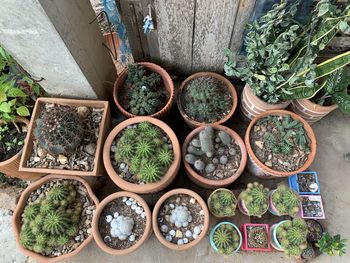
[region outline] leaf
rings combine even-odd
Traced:
[[[17,99],[13,99],[9,101],[8,102],[11,107],[15,105],[17,101]]]
[[[349,26],[348,23],[344,21],[340,21],[338,27],[339,27],[339,31],[340,29],[343,33],[344,32],[348,29]]]
[[[316,79],[326,76],[339,69],[349,64],[350,64],[350,51],[348,51],[333,58],[323,62],[320,65],[319,63],[315,69],[316,75]]]
[[[11,111],[11,106],[6,102],[2,102],[0,105],[0,111],[6,113],[10,113]]]
[[[27,94],[19,88],[12,88],[8,90],[7,95],[10,97],[27,97]]]
[[[338,105],[339,109],[344,113],[346,114],[350,114],[350,95],[345,92],[337,92],[333,94],[332,99],[334,103]]]
[[[303,85],[290,88],[286,89],[288,90],[288,93],[282,91],[280,92],[280,96],[281,100],[285,100],[302,99],[309,99],[313,97],[317,94],[317,92],[323,88],[324,84],[320,86],[316,85],[312,87],[310,87]]]
[[[318,16],[322,16],[326,14],[329,10],[329,6],[330,7],[328,3],[322,3],[324,4],[320,4],[318,14]]]
[[[23,116],[23,117],[31,115],[30,114],[30,113],[27,107],[23,106],[19,106],[21,107],[16,108],[16,111],[19,116]]]
[[[6,93],[4,91],[0,90],[0,102],[6,101],[7,99]]]

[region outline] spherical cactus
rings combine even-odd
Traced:
[[[69,238],[66,234],[60,234],[57,238],[57,244],[58,246],[62,246],[68,243],[70,239]]]
[[[144,134],[146,137],[154,139],[154,138],[158,138],[162,136],[161,132],[158,127],[152,126],[152,124],[150,128],[145,130]]]
[[[48,236],[45,232],[42,232],[36,235],[36,244],[45,245],[47,242],[49,237]]]
[[[158,152],[157,157],[157,159],[161,165],[167,167],[171,165],[173,161],[173,152],[169,149],[162,149]]]
[[[195,161],[194,164],[194,168],[198,171],[200,171],[204,170],[205,167],[205,163],[201,160],[199,159]]]
[[[65,213],[61,210],[55,210],[57,211],[53,211],[49,212],[45,218],[45,221],[43,225],[43,230],[52,234],[58,234],[63,233],[68,226],[67,217]]]
[[[36,241],[35,235],[34,235],[29,227],[25,227],[21,229],[19,240],[20,238],[20,243],[26,248],[31,249],[34,245]]]
[[[133,157],[135,153],[135,149],[133,143],[131,142],[127,142],[119,141],[117,145],[117,150],[116,150],[114,158],[115,158],[115,161],[123,161]]]
[[[49,200],[54,200],[61,201],[65,199],[66,199],[69,194],[69,191],[67,187],[63,185],[59,184],[59,185],[54,186],[54,188],[53,188],[49,191],[47,195]]]
[[[46,215],[49,212],[55,209],[53,202],[50,200],[46,200],[48,199],[44,200],[40,203],[40,212],[42,215]]]
[[[186,206],[177,206],[171,211],[170,222],[174,224],[175,224],[175,226],[179,228],[182,227],[187,227],[189,223],[190,222],[192,221],[192,217],[190,212]]]
[[[198,157],[194,156],[196,155],[190,154],[186,154],[185,157],[185,161],[188,162],[188,163],[193,165],[194,164],[197,159],[198,161]]]
[[[145,132],[153,128],[151,123],[146,121],[138,123],[138,129],[139,129],[143,132]]]
[[[23,214],[24,220],[29,222],[35,219],[35,218],[38,214],[40,210],[40,205],[39,203],[35,203],[27,206],[24,210]]]
[[[279,215],[294,215],[298,213],[300,205],[300,198],[296,192],[295,192],[291,189],[285,186],[280,186],[273,192],[272,197],[272,202],[273,204],[276,208]]]
[[[75,150],[80,144],[83,137],[84,132],[81,118],[79,116],[75,108],[68,106],[55,105],[48,111],[43,111],[39,119],[36,120],[36,125],[34,131],[34,135],[40,147],[46,150],[53,155],[64,154],[69,155],[73,154]]]
[[[79,230],[79,228],[77,226],[73,225],[71,225],[66,231],[66,232],[69,237],[73,237],[76,236]]]
[[[229,230],[221,227],[219,227],[215,232],[213,238],[213,240],[217,248],[223,248],[227,247],[232,244],[233,240],[232,239],[232,235]]]
[[[142,158],[148,158],[152,156],[155,148],[153,143],[152,142],[152,141],[145,139],[138,141],[135,146],[136,151],[136,155],[137,155]]]
[[[248,183],[247,186],[246,190],[245,190],[240,194],[240,198],[244,201],[244,204],[248,211],[248,215],[253,216],[261,217],[267,210],[268,208],[268,197],[269,189],[264,187],[263,185],[256,182],[252,183]]]
[[[36,243],[33,247],[33,251],[37,253],[42,253],[44,250],[44,244],[40,244]]]
[[[225,255],[232,255],[236,250],[239,247],[240,239],[239,235],[236,230],[232,225],[228,224],[221,224],[215,231],[213,235],[213,241],[218,250],[219,253]]]
[[[222,217],[233,216],[235,213],[237,202],[236,198],[232,192],[233,191],[231,191],[227,189],[218,189],[211,194],[208,200],[208,205],[210,210],[214,215],[218,217]]]
[[[141,180],[147,183],[153,183],[159,181],[162,176],[162,170],[159,164],[153,161],[147,161],[149,162],[145,162],[141,168],[140,171],[139,175]]]

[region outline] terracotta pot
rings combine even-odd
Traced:
[[[66,259],[72,257],[76,255],[87,246],[89,242],[93,239],[93,235],[91,235],[80,244],[80,246],[73,251],[57,257],[50,258],[34,252],[25,248],[20,244],[19,237],[21,229],[21,216],[25,207],[27,200],[31,193],[39,188],[44,184],[52,180],[57,179],[66,179],[79,181],[83,184],[87,191],[89,196],[95,205],[98,205],[99,202],[88,183],[84,180],[78,176],[54,175],[48,175],[29,185],[22,193],[13,215],[12,222],[13,229],[17,245],[20,251],[27,256],[31,257],[40,262],[55,262]]]
[[[133,252],[139,248],[151,235],[152,231],[152,223],[151,212],[146,202],[138,195],[130,192],[120,191],[122,192],[117,192],[108,196],[98,205],[95,213],[93,217],[92,226],[92,230],[95,241],[100,248],[107,253],[118,256],[123,255],[129,254]],[[135,200],[140,203],[144,210],[146,214],[146,223],[145,230],[141,238],[137,242],[136,244],[126,249],[120,250],[112,248],[106,245],[99,231],[99,220],[102,213],[107,204],[116,199],[124,196],[133,198]]]
[[[169,98],[165,106],[159,111],[149,116],[150,117],[159,118],[163,118],[168,115],[171,109],[172,105],[174,101],[174,85],[172,80],[168,73],[161,67],[153,63],[145,62],[140,62],[136,63],[144,66],[148,70],[160,74],[163,80],[164,87],[169,92]],[[123,87],[128,73],[126,68],[118,77],[114,85],[113,91],[113,95],[114,101],[117,107],[126,118],[135,117],[137,115],[132,114],[122,107],[119,101],[119,93]]]
[[[10,158],[4,161],[0,162],[0,171],[8,176],[12,177],[16,177],[21,179],[24,180],[33,180],[37,179],[40,175],[36,173],[28,172],[19,172],[18,170],[20,165],[20,161],[23,149],[16,154]],[[28,127],[29,123],[30,122],[26,119],[22,117],[16,117],[15,122],[18,123],[23,123],[27,125]],[[0,121],[0,125],[2,124]]]
[[[107,101],[87,100],[82,100],[59,98],[47,98],[41,97],[37,99],[33,112],[31,120],[29,126],[25,145],[23,149],[23,154],[21,158],[19,170],[21,171],[28,172],[46,174],[51,173],[68,175],[85,176],[100,176],[104,174],[104,169],[102,159],[102,151],[103,143],[109,131],[111,126],[110,115],[109,103]],[[98,108],[104,109],[101,122],[98,139],[96,143],[96,149],[94,161],[94,169],[90,171],[68,170],[43,168],[27,167],[27,162],[31,156],[34,145],[33,142],[35,139],[33,133],[35,126],[35,121],[40,117],[41,109],[45,103],[52,103],[60,105],[72,106],[77,107],[82,106]]]
[[[311,100],[305,99],[301,99],[299,100],[293,100],[291,105],[291,109],[297,114],[304,118],[308,123],[312,124],[318,121],[328,114],[334,110],[338,108],[338,106],[336,105],[326,106],[322,106],[312,102]]]
[[[103,159],[105,167],[109,176],[117,186],[126,191],[142,194],[158,192],[167,187],[174,179],[180,167],[180,162],[181,158],[180,147],[178,140],[175,134],[169,126],[163,122],[157,119],[150,117],[144,116],[142,117],[136,117],[128,119],[122,122],[115,127],[108,136],[105,142],[103,150]],[[167,134],[172,142],[174,158],[173,162],[166,173],[161,179],[160,181],[154,183],[140,184],[136,184],[128,182],[121,178],[115,170],[112,165],[110,150],[113,142],[119,133],[125,128],[131,124],[147,121],[157,126]]]
[[[191,190],[182,188],[177,188],[179,189],[174,189],[164,194],[157,202],[153,210],[152,217],[152,223],[154,232],[158,240],[165,246],[170,249],[175,250],[182,251],[187,250],[192,248],[196,245],[205,237],[209,227],[209,212],[207,206],[205,202],[198,194]],[[202,208],[204,212],[204,219],[203,228],[201,232],[197,238],[191,242],[183,245],[178,245],[170,242],[165,239],[162,234],[158,226],[158,222],[157,218],[158,218],[159,211],[163,203],[170,197],[179,194],[183,194],[188,195],[196,199]]]
[[[229,120],[234,113],[236,109],[238,100],[237,92],[236,92],[235,88],[229,80],[222,76],[216,73],[210,72],[199,72],[192,75],[191,75],[182,82],[177,98],[177,105],[180,112],[184,120],[189,127],[194,128],[207,124],[212,124],[217,125],[222,124]],[[185,112],[182,105],[182,94],[184,90],[184,89],[189,82],[194,79],[200,78],[201,77],[210,77],[218,80],[224,82],[227,88],[230,93],[233,100],[233,104],[231,109],[229,113],[222,119],[213,123],[202,123],[195,120],[188,116]]]
[[[258,115],[251,121],[247,129],[245,136],[245,142],[247,149],[249,158],[248,159],[248,168],[250,172],[262,178],[279,177],[285,177],[293,175],[301,172],[307,169],[312,163],[315,157],[316,153],[316,138],[314,133],[310,125],[302,118],[296,114],[292,112],[284,110],[276,110],[272,111],[268,111]],[[252,149],[250,142],[250,133],[253,127],[257,121],[270,115],[279,116],[284,116],[289,115],[293,118],[303,123],[306,132],[311,141],[310,148],[311,151],[307,160],[300,168],[294,171],[288,172],[278,171],[268,167],[259,160],[255,155]]]
[[[244,142],[236,132],[229,128],[221,125],[210,125],[215,129],[224,131],[228,133],[231,137],[235,139],[239,146],[241,151],[241,160],[240,165],[238,169],[235,174],[228,178],[221,180],[214,180],[208,179],[204,177],[199,174],[192,168],[190,164],[185,161],[185,156],[187,152],[187,148],[192,139],[202,130],[206,127],[202,126],[195,129],[187,136],[182,146],[182,155],[183,161],[185,168],[186,173],[192,181],[202,187],[209,189],[215,189],[219,187],[226,187],[232,183],[241,175],[245,168],[247,160],[247,153],[246,148]]]
[[[274,110],[282,110],[286,108],[290,103],[290,101],[288,101],[281,103],[275,104],[271,104],[267,103],[254,94],[252,90],[248,84],[246,84],[243,90],[242,95],[242,99],[241,106],[240,108],[243,115],[247,118],[251,120],[257,116],[258,115],[267,111]]]

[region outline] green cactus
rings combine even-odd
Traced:
[[[70,239],[68,236],[69,235],[62,234],[57,237],[57,242],[58,246],[62,246],[68,243]]]
[[[223,248],[227,247],[233,242],[231,233],[228,229],[220,227],[215,231],[213,238],[213,240],[217,248]]]
[[[158,154],[157,157],[157,158],[162,166],[166,166],[167,167],[171,165],[173,160],[173,152],[169,149],[161,149]]]
[[[20,242],[25,248],[30,249],[34,246],[36,240],[35,235],[34,235],[29,227],[26,227],[22,228],[19,239],[20,239]]]
[[[40,213],[45,215],[49,212],[53,210],[54,210],[54,205],[52,201],[50,200],[43,200],[40,204]]]
[[[208,199],[208,205],[210,210],[213,214],[214,215],[218,217],[224,217],[231,216],[235,215],[235,211],[237,203],[237,201],[235,195],[230,190],[222,188],[220,188],[212,193]]]
[[[72,225],[66,230],[66,232],[69,237],[73,237],[76,236],[79,230],[80,229],[76,226]]]
[[[47,243],[48,239],[48,235],[44,232],[40,232],[42,233],[38,233],[36,236],[36,244],[45,245],[43,244]]]
[[[138,141],[135,146],[136,151],[136,155],[137,155],[142,158],[148,158],[154,153],[154,149],[155,147],[151,140],[145,139]]]
[[[139,175],[141,180],[147,183],[153,183],[159,181],[162,175],[162,171],[160,165],[154,161],[144,162],[142,169],[141,167]]]
[[[232,255],[238,247],[239,245],[240,239],[239,235],[236,230],[232,225],[228,224],[221,224],[215,231],[213,235],[213,241],[218,250],[218,253],[225,255]]]
[[[61,201],[66,199],[68,197],[69,193],[69,192],[68,188],[63,185],[57,185],[49,191],[47,195],[49,200],[57,201]]]
[[[138,123],[137,129],[138,128],[141,132],[145,132],[153,128],[157,128],[155,127],[153,127],[151,123],[146,121],[145,121]]]
[[[35,203],[28,205],[25,209],[23,215],[25,220],[27,220],[29,222],[35,219],[40,210],[40,204],[36,203]]]
[[[162,136],[161,132],[160,132],[159,128],[155,127],[156,126],[151,126],[150,128],[145,130],[144,133],[145,131],[145,136],[149,138],[155,139],[156,138],[161,138]]]
[[[126,142],[120,141],[117,145],[117,149],[115,153],[115,159],[125,160],[126,159],[132,158],[135,153],[135,149],[134,145],[130,142]]]
[[[128,65],[128,73],[126,82],[133,86],[138,87],[146,86],[147,87],[154,87],[160,84],[162,80],[160,75],[157,73],[153,72],[149,72],[144,66],[134,63]]]
[[[277,208],[278,215],[288,215],[292,216],[297,214],[299,212],[300,204],[300,198],[296,192],[295,192],[291,189],[285,186],[279,186],[274,192],[272,195],[272,201],[273,205]]]
[[[36,243],[33,247],[33,251],[37,253],[42,253],[44,250],[44,244],[40,244]]]
[[[252,183],[248,183],[247,188],[247,189],[243,191],[240,195],[240,199],[244,200],[244,204],[248,211],[248,215],[251,216],[255,216],[260,217],[267,211],[268,207],[268,197],[269,189],[264,187],[263,185],[256,182]]]
[[[49,212],[45,218],[45,221],[43,225],[43,230],[52,234],[58,234],[63,233],[68,226],[68,222],[66,214],[63,211],[59,210],[55,210],[57,211],[53,211]]]

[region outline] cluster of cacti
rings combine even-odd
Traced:
[[[128,74],[127,78],[126,83],[131,86],[128,93],[129,98],[127,108],[132,114],[139,115],[149,115],[153,114],[159,110],[162,106],[162,95],[159,91],[159,86],[162,80],[161,76],[157,73],[154,72],[150,73],[141,65],[137,64],[128,64]]]
[[[83,126],[81,118],[74,107],[58,105],[55,105],[49,109],[42,111],[42,115],[36,121],[36,126],[33,133],[38,143],[39,147],[47,151],[52,155],[64,154],[69,155],[73,154],[76,149],[80,144],[83,137]]]
[[[277,232],[277,238],[287,256],[300,256],[303,250],[307,248],[307,238],[308,228],[305,221],[300,218],[295,218],[292,220],[288,220],[279,225],[276,230]]]
[[[173,223],[178,228],[183,227],[187,227],[190,222],[192,222],[192,217],[191,213],[186,206],[177,206],[171,211],[170,222]]]
[[[215,216],[220,217],[225,217],[234,216],[236,208],[237,202],[235,195],[230,190],[226,189],[218,189],[211,194],[208,200],[208,206],[210,210]]]
[[[286,186],[282,185],[281,185],[274,191],[271,198],[272,198],[272,202],[278,213],[278,215],[296,215],[299,211],[300,207],[300,203],[301,201],[299,195],[291,189]]]
[[[215,245],[218,250],[218,253],[225,255],[232,255],[240,245],[240,236],[237,231],[232,225],[228,224],[221,224],[215,231],[213,235],[213,241]]]
[[[223,91],[224,87],[224,83],[220,81],[213,78],[200,77],[192,80],[189,83],[185,88],[184,105],[184,110],[189,117],[199,122],[212,123],[220,119],[224,116],[229,112],[232,105],[232,98],[227,90]]]
[[[74,185],[65,183],[55,185],[45,196],[37,201],[26,206],[22,215],[22,226],[20,234],[20,242],[24,247],[37,253],[47,254],[57,247],[63,246],[70,242],[77,234],[79,230],[79,225],[81,220],[82,208],[82,204],[77,197],[77,192]]]
[[[256,125],[260,125],[264,123],[271,123],[272,130],[269,130],[264,133],[264,146],[270,151],[274,153],[280,153],[288,155],[293,153],[295,145],[299,145],[299,147],[307,152],[311,151],[310,150],[310,140],[304,128],[303,123],[298,120],[293,119],[289,114],[285,116],[269,116],[259,120]]]
[[[160,128],[148,122],[141,122],[134,126],[125,128],[121,136],[117,140],[117,149],[114,158],[117,163],[123,163],[127,164],[129,171],[144,183],[152,183],[160,180],[161,178],[166,172],[173,161],[173,151],[170,144],[167,143],[168,138],[164,136]]]
[[[246,190],[245,190],[241,193],[239,197],[243,202],[249,216],[254,216],[261,217],[267,210],[269,205],[268,203],[268,199],[269,189],[265,187],[257,182],[253,182],[255,183],[248,183],[247,186]]]

